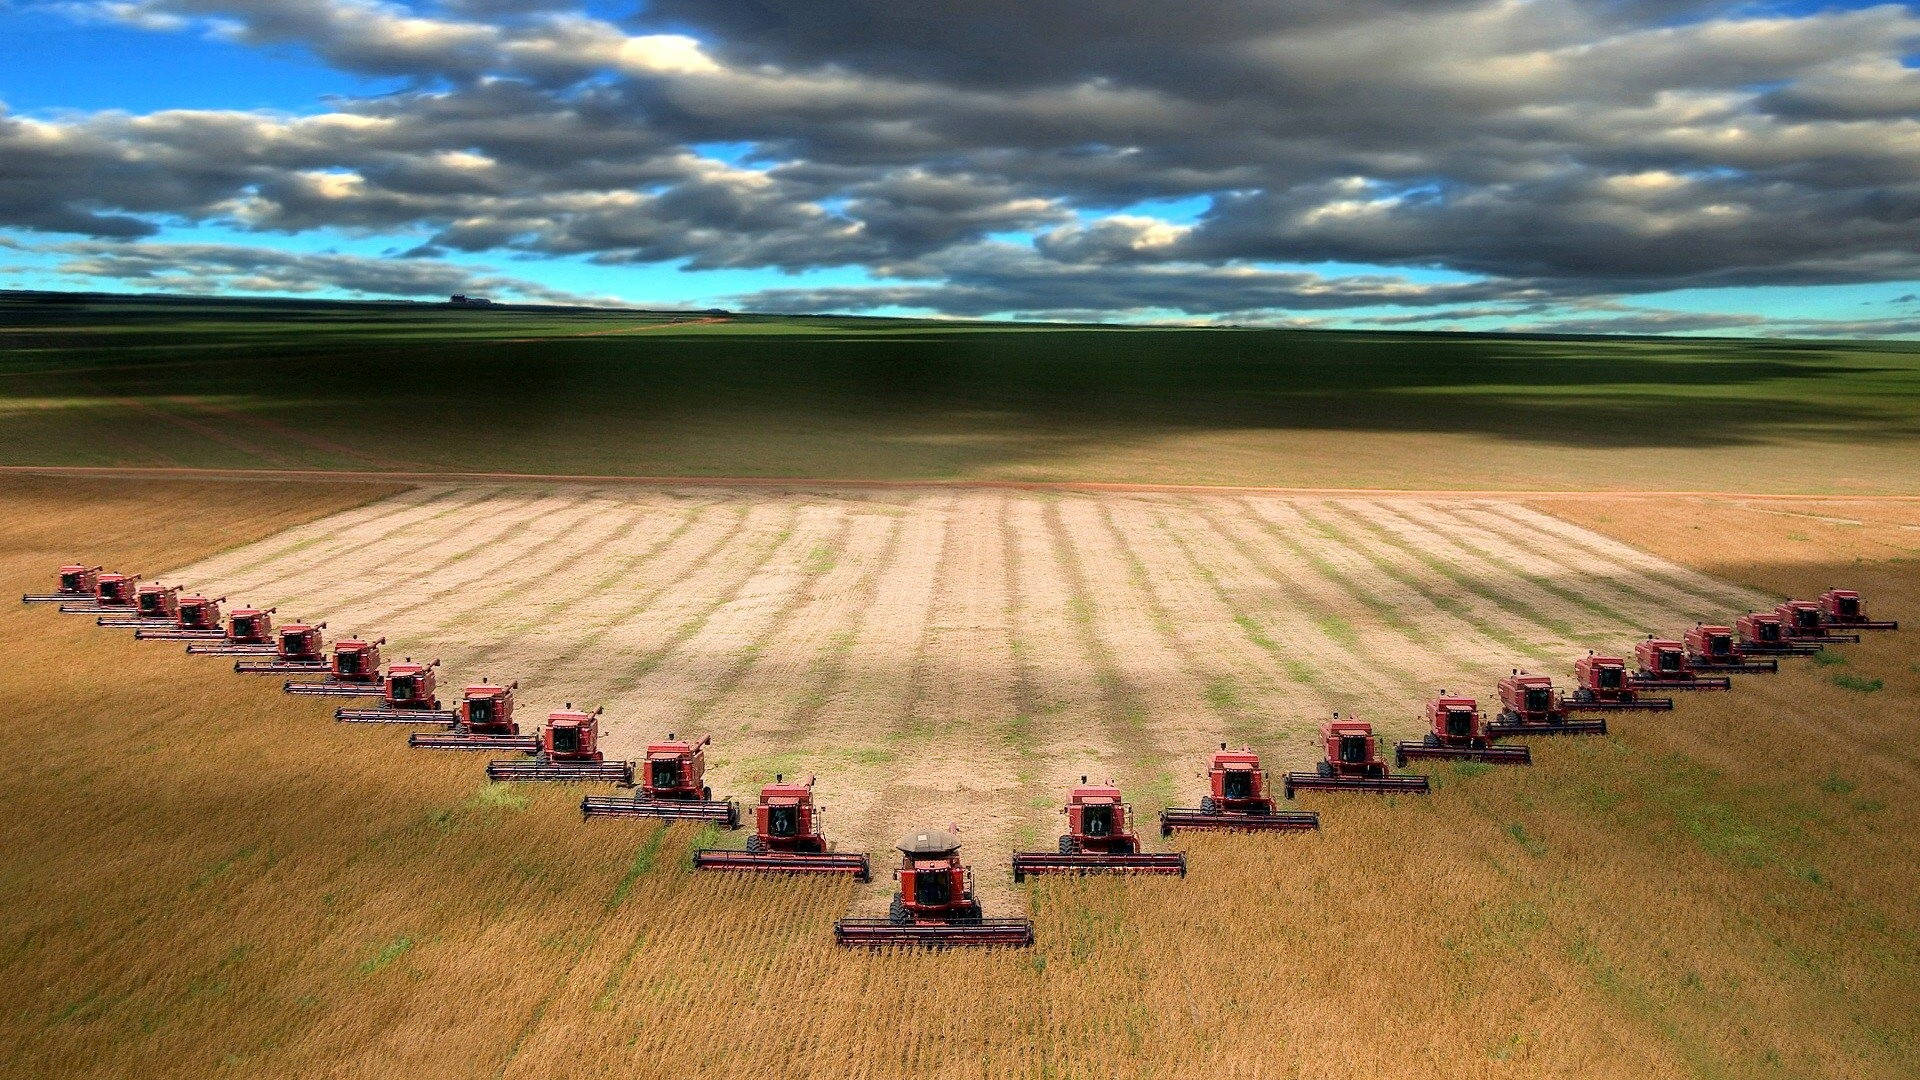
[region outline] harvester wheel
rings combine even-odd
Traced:
[[[1204,796],[1201,801],[1201,809],[1203,813],[1212,814],[1219,812],[1219,807],[1217,801],[1211,796]]]
[[[976,924],[983,921],[983,911],[981,905],[976,902],[971,902],[958,910],[954,918],[955,922]]]
[[[1432,732],[1427,732],[1424,737],[1424,746],[1431,748],[1437,748],[1442,744],[1439,736]]]
[[[896,895],[890,902],[889,919],[893,924],[904,925],[911,921],[909,914],[902,898]]]
[[[768,844],[765,838],[757,834],[747,838],[746,849],[749,853],[761,854],[768,852]]]
[[[1322,777],[1330,778],[1334,776],[1334,767],[1330,762],[1323,760],[1318,763],[1317,768],[1318,774]]]
[[[711,792],[710,787],[704,786],[701,789],[701,799],[704,801],[711,801]]]
[[[1064,835],[1059,838],[1059,853],[1063,855],[1071,855],[1078,854],[1082,848],[1079,843],[1072,835]]]

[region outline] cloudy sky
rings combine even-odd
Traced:
[[[1920,8],[1897,4],[1718,3],[1680,0],[313,0],[0,0],[0,286],[422,297],[469,290],[510,298],[790,310],[1405,328],[1920,336]]]

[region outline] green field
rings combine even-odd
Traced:
[[[422,305],[108,300],[55,302],[0,297],[0,461],[8,464],[463,470],[598,474],[1101,480],[1307,486],[1544,489],[1690,489],[1871,493],[1920,491],[1920,344],[1574,338],[968,324],[863,319],[740,317],[512,309],[468,311]]]

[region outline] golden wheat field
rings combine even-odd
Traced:
[[[1659,716],[1621,717],[1611,738],[1537,743],[1531,770],[1441,769],[1429,800],[1323,799],[1318,836],[1182,838],[1192,866],[1185,880],[1053,880],[1005,890],[1003,906],[1031,908],[1039,938],[1032,951],[872,954],[836,951],[829,927],[856,899],[850,884],[693,875],[687,851],[711,840],[687,826],[581,824],[575,791],[490,788],[466,755],[408,755],[383,738],[332,723],[327,702],[295,700],[180,651],[9,602],[0,609],[0,686],[13,710],[14,745],[0,771],[0,1073],[18,1077],[803,1076],[893,1077],[1914,1076],[1920,1068],[1920,902],[1914,895],[1920,658],[1911,631],[1879,636]],[[1920,607],[1920,513],[1909,503],[1775,503],[1627,498],[1530,500],[1522,511],[1758,593],[1807,593],[1840,583],[1861,587],[1877,610],[1909,620]],[[193,565],[306,523],[404,496],[390,487],[8,479],[0,489],[0,575],[9,589],[42,590],[51,566],[80,555],[150,572]]]

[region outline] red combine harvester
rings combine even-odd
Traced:
[[[554,782],[607,782],[630,787],[633,781],[633,763],[626,761],[606,761],[597,744],[600,708],[590,713],[576,709],[568,702],[564,709],[551,713],[540,731],[534,757],[522,760],[510,759],[490,761],[486,769],[489,780],[499,782],[543,781]]]
[[[1831,589],[1822,594],[1818,602],[1824,621],[1828,626],[1848,630],[1898,630],[1898,621],[1870,619],[1864,612],[1860,595],[1856,590]]]
[[[1787,636],[1791,639],[1801,641],[1811,641],[1816,644],[1855,643],[1860,641],[1859,633],[1837,633],[1829,626],[1819,603],[1814,601],[1791,600],[1777,606],[1774,613],[1782,622]]]
[[[754,833],[747,839],[746,850],[697,849],[692,862],[697,869],[736,870],[782,873],[848,873],[863,882],[870,880],[870,865],[866,853],[834,853],[819,829],[824,810],[814,803],[813,792],[814,778],[810,776],[803,782],[786,782],[783,775],[777,775],[774,782],[763,786],[754,814]]]
[[[1741,650],[1748,654],[1789,655],[1807,655],[1818,651],[1824,646],[1821,640],[1793,637],[1786,620],[1773,613],[1750,613],[1737,619],[1735,625]]]
[[[1499,718],[1488,726],[1491,737],[1568,734],[1603,735],[1608,731],[1605,719],[1579,720],[1570,718],[1568,702],[1554,690],[1550,677],[1528,674],[1516,669],[1498,683],[1501,711]]]
[[[457,709],[441,709],[436,693],[436,674],[440,660],[424,665],[412,662],[410,656],[399,663],[389,665],[381,683],[381,703],[375,708],[342,707],[336,710],[335,719],[340,722],[361,723],[419,724],[453,725],[460,717]]]
[[[326,623],[308,624],[295,622],[278,627],[274,657],[270,660],[254,661],[240,660],[235,662],[234,671],[246,674],[287,674],[310,673],[326,674],[330,665],[324,654],[323,633]],[[213,647],[208,651],[219,651],[222,647]],[[190,645],[189,650],[197,648]]]
[[[639,787],[631,798],[614,796],[584,797],[581,806],[583,817],[613,816],[712,821],[730,830],[739,827],[738,805],[732,798],[715,800],[704,780],[705,748],[711,744],[710,735],[697,741],[681,740],[671,732],[665,741],[647,746]]]
[[[229,614],[224,635],[218,643],[206,645],[188,644],[187,653],[197,655],[266,655],[278,652],[273,626],[272,617],[276,609],[239,608]]]
[[[1428,703],[1427,712],[1430,729],[1421,742],[1400,742],[1396,747],[1396,767],[1405,768],[1409,760],[1455,760],[1496,764],[1527,765],[1531,763],[1530,749],[1523,745],[1497,745],[1474,698],[1448,696],[1443,689],[1440,696]]]
[[[58,569],[56,592],[47,594],[23,594],[23,603],[88,603],[97,598],[97,585],[102,567],[96,566],[90,567],[79,564],[68,564]]]
[[[1568,712],[1646,711],[1671,711],[1674,705],[1673,698],[1656,698],[1644,696],[1630,684],[1624,658],[1598,655],[1591,652],[1575,662],[1576,686],[1571,695],[1561,697],[1561,709]]]
[[[285,692],[302,695],[360,697],[382,695],[385,682],[381,674],[381,647],[386,639],[369,640],[357,638],[344,638],[335,643],[326,679],[319,682],[298,682],[289,680],[282,685]]]
[[[1635,653],[1639,667],[1629,678],[1629,685],[1636,689],[1701,690],[1726,690],[1732,688],[1729,676],[1704,676],[1691,667],[1684,644],[1679,640],[1649,638],[1636,644]]]
[[[1429,793],[1429,780],[1425,775],[1391,774],[1378,751],[1378,743],[1368,721],[1340,720],[1337,713],[1334,719],[1322,725],[1323,759],[1314,772],[1291,772],[1284,775],[1283,788],[1286,798],[1292,799],[1297,790],[1356,791],[1374,793]]]
[[[1740,647],[1731,626],[1697,624],[1684,633],[1683,640],[1688,666],[1694,671],[1706,673],[1772,673],[1778,670],[1778,659],[1748,657]]]
[[[1244,747],[1238,751],[1230,751],[1225,742],[1211,757],[1206,775],[1210,791],[1199,808],[1169,808],[1162,811],[1160,819],[1162,837],[1168,836],[1177,830],[1309,831],[1319,829],[1318,813],[1310,811],[1278,811],[1271,795],[1267,773],[1262,769],[1258,755]]]
[[[409,746],[419,748],[461,750],[519,750],[531,754],[540,750],[540,738],[534,735],[521,735],[513,718],[515,683],[502,686],[484,682],[466,687],[451,730],[446,732],[417,732],[409,735]]]
[[[95,576],[95,589],[91,599],[84,598],[78,603],[63,603],[58,609],[61,614],[128,615],[135,613],[135,591],[140,575],[125,575],[114,573],[100,573]]]
[[[1031,946],[1033,939],[1033,925],[1027,918],[983,918],[980,905],[974,898],[970,872],[960,859],[960,840],[953,831],[925,830],[906,837],[897,846],[904,859],[894,875],[900,883],[887,919],[842,919],[835,923],[835,939],[840,944],[873,947],[898,946],[938,947],[980,945]]]
[[[95,620],[98,626],[118,628],[171,628],[176,624],[180,606],[180,587],[154,583],[137,586],[133,613],[101,616]]]
[[[222,626],[220,606],[225,601],[225,597],[212,598],[195,595],[180,597],[178,604],[178,611],[172,626],[136,628],[135,638],[139,640],[222,640],[226,636]]]
[[[1186,875],[1184,852],[1148,853],[1140,851],[1140,841],[1133,828],[1133,811],[1123,800],[1120,790],[1110,781],[1102,786],[1093,784],[1083,775],[1079,784],[1070,790],[1067,803],[1061,810],[1067,820],[1067,832],[1059,838],[1058,852],[1015,852],[1012,856],[1013,877],[1017,884],[1028,874],[1105,872],[1130,872]]]

